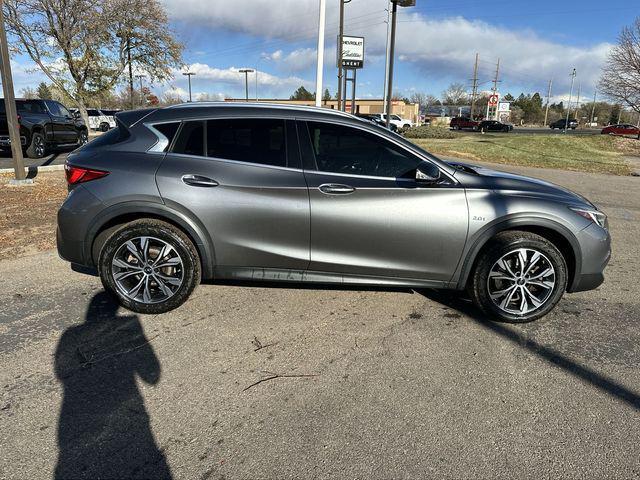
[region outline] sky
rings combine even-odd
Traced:
[[[636,0],[563,0],[416,0],[416,7],[399,8],[394,83],[394,90],[408,97],[415,91],[439,96],[451,82],[464,83],[470,90],[475,56],[479,54],[480,90],[489,90],[498,58],[501,64],[499,89],[501,93],[539,92],[546,95],[549,80],[553,79],[552,98],[557,101],[568,98],[571,69],[577,69],[575,95],[579,85],[583,102],[592,96],[604,62],[621,29],[640,15],[640,3]],[[258,69],[256,93],[256,74],[249,75],[249,96],[256,98],[288,98],[299,85],[315,91],[316,54],[319,0],[160,0],[165,6],[173,29],[178,39],[185,45],[184,60],[189,70],[197,74],[191,79],[194,99],[204,93],[211,98],[244,97],[244,75],[237,71],[242,68]],[[345,7],[345,34],[365,37],[365,67],[358,72],[357,98],[382,98],[383,92],[388,0],[352,0]],[[337,88],[335,61],[339,0],[327,0],[324,75],[324,85],[333,95]],[[43,78],[26,56],[17,55],[12,62],[16,89],[35,86]],[[158,94],[171,89],[186,98],[187,80],[177,70],[174,80],[151,88]]]

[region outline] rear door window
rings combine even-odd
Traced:
[[[207,157],[274,166],[287,167],[285,128],[285,120],[273,119],[223,119],[207,121]]]
[[[175,143],[171,152],[188,155],[203,156],[204,154],[204,121],[188,121],[183,123]]]

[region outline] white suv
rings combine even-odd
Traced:
[[[110,129],[115,127],[115,120],[113,116],[106,115],[105,113],[98,109],[89,109],[87,110],[89,121],[89,128],[93,130],[99,130],[105,132]]]
[[[395,125],[398,129],[407,128],[415,126],[414,123],[409,120],[401,118],[400,116],[391,113],[390,119],[390,123]],[[382,113],[383,114],[375,114],[376,117],[379,117],[382,121],[386,122],[386,114]]]

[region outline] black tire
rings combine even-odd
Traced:
[[[154,314],[165,313],[178,307],[186,301],[200,281],[201,277],[201,267],[199,255],[194,245],[185,233],[173,225],[154,219],[143,219],[127,223],[113,232],[106,240],[100,251],[98,263],[100,278],[105,289],[116,297],[121,305],[132,311],[145,314]],[[113,275],[113,261],[114,257],[121,247],[129,240],[135,239],[139,237],[152,237],[160,240],[171,246],[182,261],[181,269],[182,282],[172,295],[162,301],[151,303],[139,301],[126,295],[118,286]]]
[[[99,130],[102,132],[107,132],[110,128],[109,124],[105,122],[103,122],[100,126]]]
[[[88,132],[86,129],[83,129],[79,131],[78,142],[78,146],[82,146],[88,143],[89,139]]]
[[[481,253],[478,259],[469,284],[469,293],[475,305],[483,311],[490,319],[510,323],[524,323],[533,321],[545,315],[554,308],[566,290],[568,275],[567,265],[563,256],[556,246],[545,238],[529,232],[517,231],[510,231],[497,234],[487,247]],[[524,315],[508,313],[495,304],[489,294],[489,274],[494,264],[504,256],[515,250],[521,248],[531,249],[543,254],[553,267],[555,271],[555,284],[545,300],[538,308]]]
[[[26,154],[29,158],[36,159],[42,158],[46,156],[47,150],[45,138],[43,134],[39,132],[34,132],[31,137],[31,141],[29,145],[26,150]]]

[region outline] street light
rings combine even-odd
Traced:
[[[392,0],[392,20],[390,40],[389,51],[389,61],[387,85],[386,126],[388,129],[390,126],[391,108],[393,85],[393,77],[394,57],[397,13],[397,7],[408,7],[415,6],[417,0]]]
[[[248,73],[252,73],[256,70],[253,69],[245,68],[239,70],[239,73],[244,73],[245,77],[245,85],[246,99],[247,103],[249,101],[248,90]]]
[[[197,73],[189,72],[183,72],[183,76],[184,75],[188,77],[189,98],[189,102],[192,102],[192,97],[191,80],[191,76],[195,76],[196,74]]]
[[[140,102],[142,108],[144,106],[144,102],[143,83],[143,78],[146,78],[146,75],[142,74],[135,75],[137,76],[135,77],[138,78],[140,83]]]

